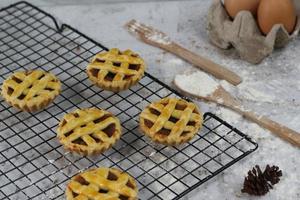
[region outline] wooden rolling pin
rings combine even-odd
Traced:
[[[242,82],[242,79],[237,74],[218,64],[208,59],[196,54],[174,42],[164,33],[151,27],[138,22],[136,20],[132,20],[125,25],[129,31],[129,32],[139,36],[142,41],[153,46],[158,47],[172,53],[185,60],[191,63],[202,70],[214,76],[219,79],[225,80],[232,84],[236,86]]]

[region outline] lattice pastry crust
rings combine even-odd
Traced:
[[[40,70],[35,70],[31,71],[22,71],[16,72],[3,82],[1,94],[8,103],[14,107],[24,111],[30,112],[34,112],[43,109],[49,105],[60,93],[61,89],[61,84],[59,80],[51,73]]]
[[[202,126],[203,121],[203,117],[201,113],[195,104],[191,102],[188,102],[182,99],[170,98],[165,98],[157,102],[152,103],[148,106],[145,109],[140,115],[140,127],[143,132],[153,140],[160,143],[167,145],[176,145],[181,144],[190,140],[194,137]]]
[[[92,169],[84,172],[73,177],[67,186],[66,193],[67,200],[137,200],[138,189],[135,180],[128,174],[117,169],[111,168],[99,168],[97,169]]]
[[[94,57],[92,61],[87,67],[87,73],[91,81],[99,87],[108,90],[116,92],[128,89],[130,87],[135,84],[141,79],[144,74],[145,68],[145,63],[143,59],[137,54],[129,50],[122,52],[118,49],[114,48],[107,52],[102,52],[98,54]]]
[[[59,140],[64,146],[68,150],[84,155],[88,155],[101,153],[108,149],[120,138],[121,134],[121,128],[119,120],[109,112],[107,111],[95,108],[91,108],[87,109],[78,109],[71,113],[65,115],[61,121],[59,125],[58,131],[58,136]]]

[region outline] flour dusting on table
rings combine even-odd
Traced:
[[[155,29],[151,27],[134,20],[135,21],[128,26],[128,30],[132,33],[137,33],[142,32],[144,33],[146,38],[151,41],[157,43],[165,45],[168,45],[172,43],[170,37],[160,31]]]
[[[148,35],[146,35],[147,38],[152,41],[158,43],[166,45],[171,44],[171,41],[169,37],[164,34],[163,34],[159,32],[156,32],[152,33]]]
[[[199,71],[188,74],[176,75],[174,81],[177,86],[183,90],[191,94],[193,94],[199,96],[206,97],[213,93],[218,87],[219,85],[214,79],[204,72],[200,71]]]
[[[242,116],[239,114],[227,108],[221,107],[216,111],[216,114],[226,121],[231,123],[235,124],[242,120]]]
[[[245,99],[255,101],[259,100],[261,102],[268,102],[272,103],[275,99],[275,97],[267,94],[268,93],[265,93],[253,88],[251,88],[251,86],[245,84],[239,87],[241,95],[242,95]]]

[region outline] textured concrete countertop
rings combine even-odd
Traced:
[[[102,3],[96,0],[90,1],[60,1],[31,0],[30,2],[38,5],[43,9],[57,17],[60,21],[71,25],[108,47],[130,48],[140,53],[148,63],[148,72],[172,87],[172,81],[175,75],[188,70],[197,70],[189,64],[159,49],[153,48],[138,41],[123,29],[124,23],[133,18],[154,26],[169,34],[176,41],[195,52],[226,66],[241,75],[245,81],[236,89],[228,87],[246,106],[279,122],[295,130],[300,131],[300,48],[300,39],[298,38],[293,41],[285,48],[276,52],[259,65],[252,65],[240,60],[233,51],[222,51],[210,44],[206,32],[206,13],[211,2],[210,0],[172,1],[135,2],[127,3],[123,1],[111,3]],[[222,118],[237,127],[258,142],[259,147],[257,151],[231,167],[195,190],[182,199],[192,200],[209,199],[264,199],[276,200],[283,199],[300,199],[300,151],[272,135],[271,133],[247,121],[225,109],[212,104],[200,102],[202,110],[214,112]],[[240,192],[244,177],[249,169],[256,164],[262,165],[271,164],[280,166],[284,174],[281,182],[269,193],[263,197],[250,197]],[[2,0],[0,4],[2,6],[15,2],[11,0]]]

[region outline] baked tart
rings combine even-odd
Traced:
[[[145,108],[140,115],[140,127],[144,134],[150,137],[153,141],[167,145],[178,145],[186,142],[192,139],[197,133],[202,126],[203,121],[203,117],[197,106],[193,103],[182,99],[172,98],[165,98],[158,101],[152,103]]]
[[[73,112],[66,114],[63,118],[59,124],[58,131],[58,138],[61,144],[69,151],[78,153],[82,155],[89,155],[101,153],[110,148],[120,138],[121,134],[121,128],[119,120],[109,112],[101,109],[95,108],[90,108],[86,109],[78,109]]]
[[[138,191],[136,182],[130,175],[117,169],[111,168],[99,168],[95,169],[91,169],[77,175],[73,177],[67,186],[66,193],[66,199],[69,200],[137,200]]]
[[[106,52],[102,52],[98,54],[93,58],[91,63],[87,67],[87,73],[89,78],[94,84],[103,89],[115,92],[117,92],[128,89],[139,81],[143,77],[145,69],[145,63],[143,59],[137,54],[130,50],[128,50],[121,52],[118,48],[114,48]]]
[[[2,85],[2,89],[1,93],[3,97],[9,104],[18,109],[29,112],[33,112],[44,109],[46,107],[60,94],[61,88],[61,84],[59,80],[56,76],[51,73],[40,70],[34,70],[30,71],[19,71],[14,73],[8,78],[4,81]]]

